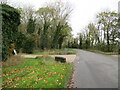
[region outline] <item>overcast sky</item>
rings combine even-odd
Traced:
[[[117,13],[118,9],[118,3],[120,0],[60,0],[65,2],[66,2],[66,1],[71,3],[72,4],[73,12],[70,18],[70,21],[69,22],[73,30],[73,32],[71,32],[75,35],[74,36],[76,36],[76,34],[80,32],[88,23],[93,22],[95,21],[95,17],[98,12],[106,10],[116,11]],[[47,2],[52,1],[50,0],[9,0],[9,2],[15,6],[29,5],[33,5],[35,9],[36,8],[37,9],[41,7],[46,3],[44,2]],[[55,1],[55,0],[51,0],[53,1]]]

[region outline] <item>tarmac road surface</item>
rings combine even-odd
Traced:
[[[116,56],[104,55],[91,52],[82,50],[76,50],[77,54],[76,58],[74,62],[75,67],[74,70],[73,78],[72,80],[73,84],[70,84],[74,87],[72,88],[118,88],[118,57]]]

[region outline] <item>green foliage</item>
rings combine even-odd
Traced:
[[[97,15],[98,21],[99,26],[100,24],[101,29],[99,31],[104,33],[102,37],[99,38],[103,38],[103,41],[101,42],[105,42],[103,44],[107,45],[107,50],[108,52],[111,51],[111,44],[115,44],[116,43],[117,44],[115,39],[117,39],[117,35],[118,31],[115,29],[119,26],[117,25],[118,23],[118,14],[114,12],[108,11],[110,12],[102,12]]]
[[[39,27],[38,25],[39,29],[39,34],[41,38],[40,39],[41,43],[40,41],[40,48],[44,50],[45,49],[57,49],[57,48],[61,49],[62,47],[62,45],[66,38],[71,32],[71,27],[68,25],[66,17],[70,16],[68,15],[69,13],[66,14],[66,13],[67,12],[63,13],[64,11],[65,10],[61,11],[63,10],[58,8],[61,8],[57,6],[58,7],[53,6],[49,5],[51,6],[48,5],[48,6],[41,8],[37,11],[38,17],[37,19],[39,23],[38,22]],[[63,14],[61,14],[62,11]],[[67,9],[66,7],[65,9]]]
[[[34,33],[35,29],[35,19],[34,21],[32,15],[28,21],[27,29],[27,33],[31,34]]]
[[[72,30],[70,26],[67,21],[68,21],[68,19],[71,9],[67,6],[62,3],[60,3],[57,2],[49,4],[44,7],[39,8],[39,10],[35,11],[34,12],[33,8],[19,8],[19,12],[21,12],[21,24],[19,26],[19,31],[24,34],[21,38],[19,36],[19,40],[21,40],[17,42],[18,49],[23,48],[24,53],[25,52],[27,52],[26,48],[29,49],[27,48],[28,44],[26,42],[30,41],[28,39],[29,37],[27,36],[33,36],[33,37],[35,40],[35,48],[38,49],[42,49],[42,50],[60,48],[60,50],[63,46],[63,42],[65,42],[66,38],[71,34],[71,30]],[[24,38],[23,43],[22,40],[23,38]],[[27,38],[25,41],[25,37]],[[26,43],[27,45],[27,46],[25,45]],[[62,5],[63,7],[60,6]],[[21,41],[22,43],[20,44]],[[34,33],[34,37],[33,35]],[[23,45],[23,47],[21,46]],[[24,43],[24,46],[23,44]]]
[[[24,45],[26,40],[26,36],[20,32],[19,31],[17,38],[16,45],[16,49],[18,53],[19,51],[19,50],[23,48]]]
[[[32,35],[28,35],[26,38],[25,42],[23,46],[23,52],[26,53],[33,53],[33,51],[35,47],[35,39]]]
[[[5,60],[9,55],[9,48],[10,42],[16,43],[17,39],[18,31],[18,26],[20,23],[20,15],[18,11],[16,11],[18,10],[6,4],[1,4],[0,11],[2,15],[2,34],[3,38],[2,51],[2,59]]]
[[[98,13],[97,17],[96,20],[97,18],[97,23],[93,24],[95,23],[89,23],[85,29],[84,28],[84,32],[82,32],[79,34],[77,35],[79,35],[79,47],[80,49],[93,49],[100,50],[104,52],[116,52],[120,51],[118,50],[120,47],[118,39],[119,37],[119,32],[117,28],[119,28],[119,26],[120,26],[118,22],[120,21],[119,17],[118,19],[118,14],[115,12],[107,11],[109,12],[102,12]],[[69,41],[69,46],[73,48],[74,48],[77,48],[78,46],[76,43],[77,46],[75,47],[74,47],[74,43],[76,42],[72,41]]]
[[[54,30],[50,30],[52,29],[50,27],[54,26],[52,25],[54,20],[53,21],[54,17],[53,17],[55,13],[53,12],[55,12],[54,8],[44,7],[45,8],[40,8],[37,12],[37,13],[39,17],[38,18],[39,22],[38,25],[40,22],[39,29],[39,33],[37,33],[41,36],[40,41],[41,41],[40,44],[40,48],[43,50],[49,48],[50,48],[51,41],[52,39],[52,35],[54,32]]]

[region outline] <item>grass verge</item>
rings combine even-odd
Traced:
[[[93,50],[85,49],[86,50],[92,52],[103,54],[108,55],[118,55],[118,52],[105,52],[97,50]]]
[[[3,82],[2,87],[5,88],[66,88],[67,86],[68,81],[69,83],[69,78],[72,72],[72,64],[68,63],[59,63],[55,62],[53,58],[49,57],[40,57],[33,59],[34,58],[29,58],[27,59],[22,63],[18,65],[14,66],[7,67],[3,67]]]
[[[51,50],[47,50],[43,51],[41,50],[37,50],[32,53],[32,55],[45,55],[43,54],[50,55],[54,55],[59,54],[57,55],[61,54],[65,54],[63,55],[68,54],[66,55],[72,54],[76,54],[76,52],[74,50],[70,49],[53,49]],[[25,54],[27,53],[22,53],[22,55]],[[28,53],[27,55],[29,55]]]
[[[12,56],[8,58],[7,61],[3,62],[2,66],[5,67],[15,66],[20,64],[26,60],[22,57],[18,56]]]

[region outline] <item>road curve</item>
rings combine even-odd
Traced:
[[[73,87],[74,88],[118,88],[118,57],[105,55],[95,53],[87,51],[81,50],[76,50],[77,54],[76,58],[74,62],[75,68],[74,67],[75,71],[74,69],[73,79],[72,82],[74,82]]]

